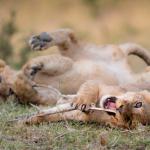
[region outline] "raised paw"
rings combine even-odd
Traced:
[[[30,75],[33,76],[38,72],[42,70],[43,66],[43,64],[37,64],[39,65],[35,65],[31,67]]]
[[[43,63],[36,63],[34,64],[25,66],[24,69],[24,73],[28,78],[33,79],[36,74],[40,71],[41,71],[43,67]]]
[[[52,41],[52,38],[48,33],[44,32],[43,32],[39,35],[38,35],[31,37],[30,41],[29,39],[29,44],[32,49],[35,50],[41,50],[46,49],[50,46],[48,46],[51,41]]]

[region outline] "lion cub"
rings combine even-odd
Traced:
[[[150,73],[146,72],[135,74],[130,67],[127,59],[129,55],[136,55],[141,58],[150,66],[150,55],[149,51],[136,44],[130,43],[123,44],[117,45],[101,45],[89,44],[83,43],[78,39],[73,31],[69,29],[59,29],[49,33],[44,32],[38,35],[32,36],[29,42],[32,49],[36,51],[42,51],[47,49],[53,46],[57,46],[61,55],[55,55],[38,57],[28,62],[24,67],[24,73],[34,80],[37,83],[49,85],[57,89],[64,94],[75,94],[79,89],[82,84],[89,80],[100,80],[105,84],[118,85],[134,83],[141,82],[150,82]]]
[[[1,63],[0,68],[0,77],[1,81],[0,88],[0,97],[6,98],[13,93],[18,97],[19,101],[24,103],[47,104],[56,104],[60,97],[60,93],[68,95],[69,94],[76,94],[82,84],[89,80],[100,80],[102,84],[113,85],[121,85],[125,83],[131,83],[150,82],[150,73],[149,69],[145,72],[137,74],[133,73],[128,63],[127,56],[132,54],[140,57],[150,66],[150,56],[149,52],[140,46],[136,44],[107,45],[103,46],[99,46],[81,43],[76,37],[72,30],[66,29],[60,29],[50,33],[42,33],[39,35],[32,37],[29,42],[32,49],[37,50],[43,50],[49,47],[53,46],[57,46],[60,50],[60,54],[50,55],[37,57],[32,59],[24,65],[20,71],[16,71],[11,68],[3,62]]]
[[[127,91],[126,87],[111,86],[103,85],[98,81],[90,81],[82,85],[76,96],[72,99],[72,105],[75,105],[78,110],[74,110],[67,112],[48,115],[43,116],[35,115],[29,117],[25,119],[19,121],[19,123],[22,122],[28,124],[35,124],[43,122],[51,122],[63,120],[73,120],[87,122],[98,122],[102,124],[108,125],[112,127],[118,127],[132,129],[136,127],[138,123],[142,123],[143,125],[150,124],[150,93],[147,91],[140,91],[136,90],[133,92],[127,92]],[[102,111],[101,112],[95,111],[89,111],[88,107],[89,107],[94,104],[98,107],[117,111],[116,112],[116,114],[106,113],[108,112]]]

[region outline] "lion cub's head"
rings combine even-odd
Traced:
[[[120,97],[120,100],[116,103],[118,110],[123,117],[124,120],[126,121],[130,121],[131,123],[137,121],[143,124],[143,125],[150,124],[150,93],[147,91],[143,91],[141,92],[131,93],[127,93]]]
[[[105,97],[105,98],[101,104],[102,107],[104,108],[116,110],[116,116],[118,123],[120,120],[120,123],[125,125],[125,127],[134,128],[138,123],[142,123],[144,125],[150,124],[150,92],[146,91],[141,91],[143,92],[128,92],[119,96],[113,96]]]

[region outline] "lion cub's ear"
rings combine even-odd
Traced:
[[[135,100],[133,101],[142,102],[145,98],[145,97],[141,91],[140,93],[136,93],[133,99]]]

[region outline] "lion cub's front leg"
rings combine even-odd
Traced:
[[[99,94],[100,90],[99,87],[100,81],[96,81],[98,80],[94,81],[89,81],[83,84],[79,90],[76,97],[74,98],[73,105],[75,105],[77,108],[83,110],[81,111],[85,111],[88,110],[88,106],[89,106],[93,105],[91,104],[96,105],[97,102],[99,98]]]

